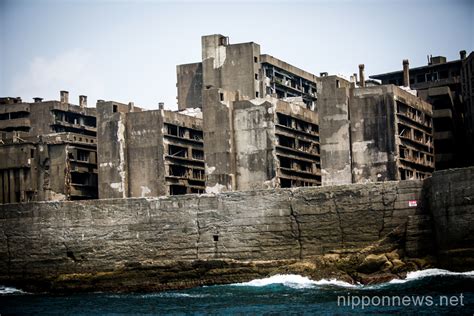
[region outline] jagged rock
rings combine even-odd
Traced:
[[[397,273],[403,271],[403,268],[407,265],[404,262],[399,259],[393,259],[392,261],[392,265],[393,265],[391,270],[393,271],[391,272]]]
[[[378,273],[370,274],[358,273],[353,277],[356,281],[365,285],[376,284],[388,282],[394,279],[398,278],[398,276],[392,273],[386,272],[382,273]]]
[[[398,250],[395,250],[391,252],[385,254],[388,259],[389,260],[393,262],[393,260],[398,259],[400,259],[400,257],[398,253]]]
[[[385,264],[388,260],[386,256],[383,254],[377,255],[373,254],[369,254],[371,255],[366,256],[362,263],[358,268],[357,270],[364,273],[372,273],[378,271],[382,270],[381,269]]]

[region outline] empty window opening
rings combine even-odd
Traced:
[[[278,121],[279,124],[284,126],[291,127],[292,127],[292,121],[291,117],[288,116],[280,113],[277,113]]]
[[[278,135],[278,141],[279,145],[286,147],[293,148],[295,148],[295,140],[296,139],[281,135]]]
[[[198,169],[193,169],[193,179],[197,179],[202,180],[204,179],[204,170]]]
[[[189,131],[189,135],[190,139],[201,141],[203,138],[203,133],[202,131],[190,129]]]
[[[255,80],[258,80],[258,75],[259,74],[255,73]]]
[[[258,99],[259,96],[259,92],[256,92],[256,96]]]
[[[224,101],[224,94],[223,93],[219,93],[220,99],[220,101]]]
[[[118,111],[117,105],[113,105],[113,111],[114,113]]]
[[[178,130],[179,137],[184,138],[186,134],[186,129],[181,127],[179,127]]]
[[[218,242],[219,240],[219,235],[213,235],[213,240],[214,242]]]
[[[171,165],[170,164],[169,169],[170,176],[182,177],[186,177],[187,175],[187,168],[177,165]]]
[[[183,195],[187,193],[187,190],[185,186],[177,185],[170,185],[170,195]]]
[[[89,175],[88,173],[79,173],[73,172],[75,173],[71,173],[71,182],[74,186],[74,184],[81,185],[92,185],[92,179]]]
[[[254,56],[254,63],[258,63],[258,57]]]
[[[204,152],[202,150],[192,149],[192,157],[193,159],[202,160],[204,159]]]
[[[280,178],[280,187],[283,188],[290,188],[291,186],[291,180],[289,179],[284,178]]]
[[[305,152],[311,152],[311,142],[310,142],[299,140],[298,143],[298,149]]]
[[[178,136],[178,126],[169,124],[167,124],[167,134],[169,135]]]
[[[30,149],[30,158],[34,158],[35,154],[35,149]]]
[[[88,162],[89,160],[89,158],[90,152],[82,150],[77,150],[77,160],[80,161]]]
[[[286,168],[291,169],[292,163],[291,159],[284,157],[279,157],[279,161],[281,169],[282,168]]]
[[[187,148],[182,147],[173,145],[168,145],[168,153],[170,156],[179,157],[187,157]]]

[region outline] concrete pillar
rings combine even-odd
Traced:
[[[134,112],[134,102],[129,102],[128,104],[128,108],[129,112]]]
[[[4,171],[0,170],[0,204],[4,204],[6,201],[4,199],[4,187],[3,176],[3,172]]]
[[[10,198],[9,202],[12,203],[17,202],[15,197],[15,182],[14,169],[9,169],[9,191]]]
[[[359,64],[359,74],[360,82],[359,86],[361,87],[365,87],[365,76],[364,71],[365,65],[363,64]]]
[[[409,63],[408,59],[404,59],[403,62],[403,85],[404,87],[408,87],[410,86],[409,69]]]
[[[60,102],[63,103],[69,103],[69,93],[70,92],[62,90],[64,91],[60,91]]]
[[[356,86],[358,81],[358,77],[357,73],[353,73],[354,80],[355,82],[355,84]]]
[[[460,53],[460,59],[463,60],[466,58],[466,54],[467,54],[465,50],[462,50],[458,53]]]
[[[160,102],[158,103],[159,109],[159,110],[163,110],[164,108],[164,102]]]
[[[80,95],[79,98],[79,106],[83,108],[87,106],[87,96],[83,95]]]

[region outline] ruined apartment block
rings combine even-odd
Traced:
[[[1,188],[0,203],[6,203],[49,200],[68,200],[97,198],[96,124],[95,109],[86,108],[86,96],[80,96],[80,106],[69,104],[67,91],[61,91],[61,101],[47,101],[43,102],[41,98],[35,98],[33,103],[22,102],[20,98],[0,98],[0,184]]]
[[[202,37],[202,61],[197,63],[177,65],[177,74],[178,106],[180,110],[190,107],[194,108],[203,106],[203,90],[212,88],[216,88],[231,92],[239,91],[239,99],[246,100],[268,96],[273,96],[279,98],[301,97],[308,109],[315,109],[315,103],[317,99],[318,83],[318,78],[314,75],[267,54],[260,54],[260,45],[252,42],[245,43],[229,44],[229,37],[217,34]]]
[[[216,192],[236,190],[249,190],[262,188],[321,185],[318,115],[315,111],[318,86],[317,77],[269,55],[260,55],[260,46],[254,42],[230,44],[228,36],[218,35],[202,36],[202,62],[177,66],[178,108],[199,107],[203,108],[204,144],[206,159],[207,192]]]
[[[318,118],[317,113],[308,109],[302,100],[289,102],[272,97],[258,98],[247,100],[236,100],[237,94],[218,89],[206,89],[204,93],[203,105],[204,127],[204,147],[206,155],[206,170],[207,174],[206,191],[210,193],[238,190],[253,190],[277,187],[310,186],[321,185],[321,169]]]
[[[144,111],[131,103],[127,105],[116,102],[109,102],[99,101],[97,105],[98,117],[99,194],[99,198],[114,198],[139,197],[186,194],[191,193],[203,193],[205,189],[202,119],[201,110],[193,111],[189,109],[180,113],[164,110],[162,103],[159,110]]]
[[[462,83],[473,81],[472,72],[463,71],[463,65],[467,65],[466,51],[460,51],[460,60],[447,61],[444,56],[428,57],[428,65],[409,69],[409,60],[403,60],[403,71],[399,71],[371,76],[371,78],[382,80],[382,84],[391,84],[408,87],[417,91],[419,97],[433,105],[434,140],[436,151],[435,159],[437,170],[471,165],[474,160],[474,150],[470,148],[466,151],[466,145],[472,138],[472,133],[469,129],[469,125],[472,120],[472,113],[469,109],[469,104],[466,97],[463,97],[463,88]]]
[[[322,118],[320,124],[322,141],[321,146],[321,152],[323,180],[324,185],[395,180],[423,179],[431,175],[434,170],[433,116],[431,105],[415,96],[410,92],[393,85],[383,85],[366,87],[364,81],[363,64],[360,70],[360,87],[338,76],[329,76],[322,78],[322,89],[318,104]]]

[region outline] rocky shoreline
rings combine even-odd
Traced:
[[[194,287],[245,282],[278,274],[296,274],[308,277],[313,280],[330,279],[335,279],[353,284],[375,284],[387,282],[393,279],[400,279],[405,278],[407,272],[437,267],[437,259],[433,256],[428,256],[421,258],[410,258],[405,256],[405,251],[399,247],[400,236],[395,232],[378,242],[363,249],[337,250],[330,253],[300,260],[282,260],[244,261],[228,259],[148,261],[137,263],[128,263],[109,271],[99,271],[84,273],[58,274],[50,277],[42,276],[32,276],[10,280],[6,278],[0,279],[1,284],[13,286],[32,293],[45,292],[61,294],[83,292],[154,292],[185,289]]]

